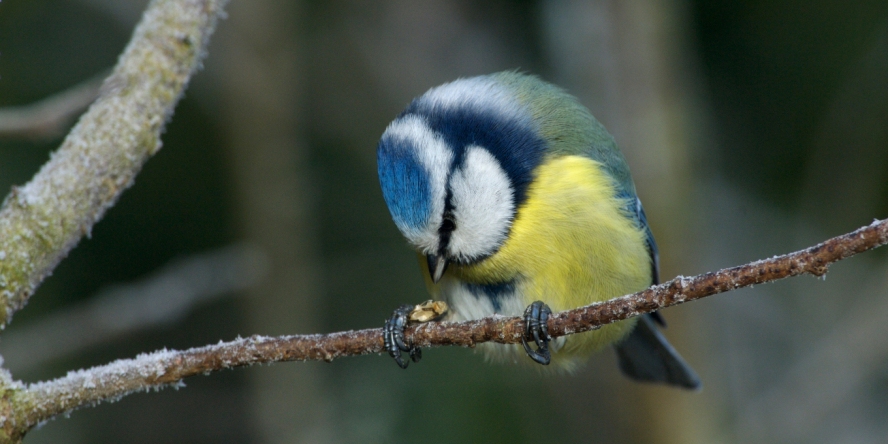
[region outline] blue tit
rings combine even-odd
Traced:
[[[642,290],[658,282],[658,252],[625,160],[611,135],[572,95],[536,77],[512,71],[457,80],[434,88],[417,98],[385,129],[377,148],[378,172],[383,195],[396,226],[416,253],[431,297],[449,303],[451,320],[471,320],[495,314],[524,317],[528,329],[522,346],[484,343],[486,352],[497,359],[514,360],[525,354],[537,362],[570,369],[607,344],[615,347],[621,371],[633,379],[691,388],[700,387],[699,378],[662,336],[656,324],[663,320],[656,314],[619,322],[588,332],[551,340],[546,331],[546,319],[552,310],[563,311]],[[408,365],[400,352],[408,352],[415,362],[420,351],[408,344],[403,333],[410,305],[399,307],[385,325],[385,346],[402,368]]]

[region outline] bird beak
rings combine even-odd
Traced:
[[[438,283],[446,270],[449,263],[447,259],[441,256],[437,255],[428,255],[427,257],[429,272],[432,279],[433,283]]]

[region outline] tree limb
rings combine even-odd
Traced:
[[[23,307],[43,280],[116,201],[122,192],[129,187],[144,163],[161,148],[160,135],[189,79],[199,66],[211,34],[227,0],[152,0],[112,73],[102,85],[98,99],[81,118],[52,157],[25,186],[13,188],[0,207],[0,330],[9,322],[13,314]],[[105,385],[116,378],[126,381],[133,381],[132,366],[108,367],[89,375],[104,375],[93,386],[88,380],[75,387],[61,385],[56,381],[27,390],[4,369],[0,367],[0,442],[18,442],[34,425],[59,413],[83,405],[84,399],[107,400],[124,395],[132,384]],[[151,387],[144,383],[133,389]]]
[[[13,188],[0,209],[0,328],[8,323],[13,313],[21,308],[43,280],[116,201],[122,192],[129,187],[144,163],[161,148],[160,133],[168,120],[190,77],[199,66],[207,43],[227,0],[153,0],[113,72],[104,82],[98,99],[81,118],[60,147],[27,185]]]
[[[340,357],[383,352],[382,328],[328,334],[273,337],[256,336],[183,351],[162,351],[85,370],[73,372],[62,378],[29,386],[17,394],[30,409],[19,416],[30,427],[39,422],[82,406],[108,400],[115,400],[130,393],[180,384],[185,377],[248,365],[287,361],[323,360],[328,362]],[[548,319],[549,334],[556,337],[592,330],[604,325],[722,292],[803,274],[823,276],[831,263],[888,243],[888,220],[881,220],[848,234],[836,237],[810,248],[793,253],[693,277],[680,277],[637,293],[555,314]],[[427,347],[449,345],[472,347],[482,342],[519,343],[525,326],[519,317],[493,316],[477,320],[457,323],[447,322],[431,322],[409,327],[406,333],[416,346]]]
[[[160,134],[189,79],[197,67],[226,0],[153,0],[111,76],[104,83],[98,100],[89,108],[52,158],[27,185],[12,190],[0,209],[0,309],[0,327],[5,326],[59,261],[78,243],[131,183],[143,164],[160,149]],[[0,442],[16,441],[38,423],[83,406],[116,399],[134,392],[180,384],[185,377],[246,365],[297,360],[332,360],[338,357],[383,352],[381,328],[320,335],[290,336],[271,338],[258,336],[184,351],[165,350],[69,374],[55,380],[25,386],[13,380],[8,371],[0,368]],[[691,278],[681,277],[635,294],[553,315],[549,320],[549,333],[556,337],[595,329],[603,325],[729,290],[806,273],[822,277],[830,263],[888,243],[888,222],[878,221],[866,227],[799,252]],[[496,316],[462,323],[429,323],[408,327],[407,336],[418,346],[460,345],[470,347],[482,342],[517,343],[525,326],[520,318]]]

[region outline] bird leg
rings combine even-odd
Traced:
[[[420,323],[434,320],[444,315],[449,310],[445,302],[431,300],[415,306],[407,304],[399,306],[385,323],[383,331],[384,341],[384,348],[400,367],[406,369],[409,363],[402,356],[402,352],[407,352],[412,362],[418,362],[421,358],[421,349],[407,342],[404,331],[409,324]]]
[[[549,307],[544,303],[540,301],[535,301],[527,307],[524,314],[525,330],[525,334],[522,338],[522,343],[528,356],[536,362],[542,365],[549,365],[551,356],[548,345],[551,338],[548,333],[547,321],[551,311]],[[533,350],[527,342],[532,339],[537,346],[537,350]]]

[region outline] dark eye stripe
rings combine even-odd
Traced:
[[[456,228],[456,224],[453,216],[451,212],[445,212],[439,232],[453,232]]]
[[[466,107],[450,109],[431,108],[416,100],[407,110],[408,113],[415,113],[424,117],[431,129],[441,136],[454,151],[454,159],[452,170],[458,168],[462,165],[467,147],[472,145],[483,146],[496,158],[508,176],[514,191],[514,201],[518,207],[525,201],[527,188],[532,180],[532,172],[542,161],[546,145],[545,141],[538,136],[529,119],[523,119],[496,114]]]

